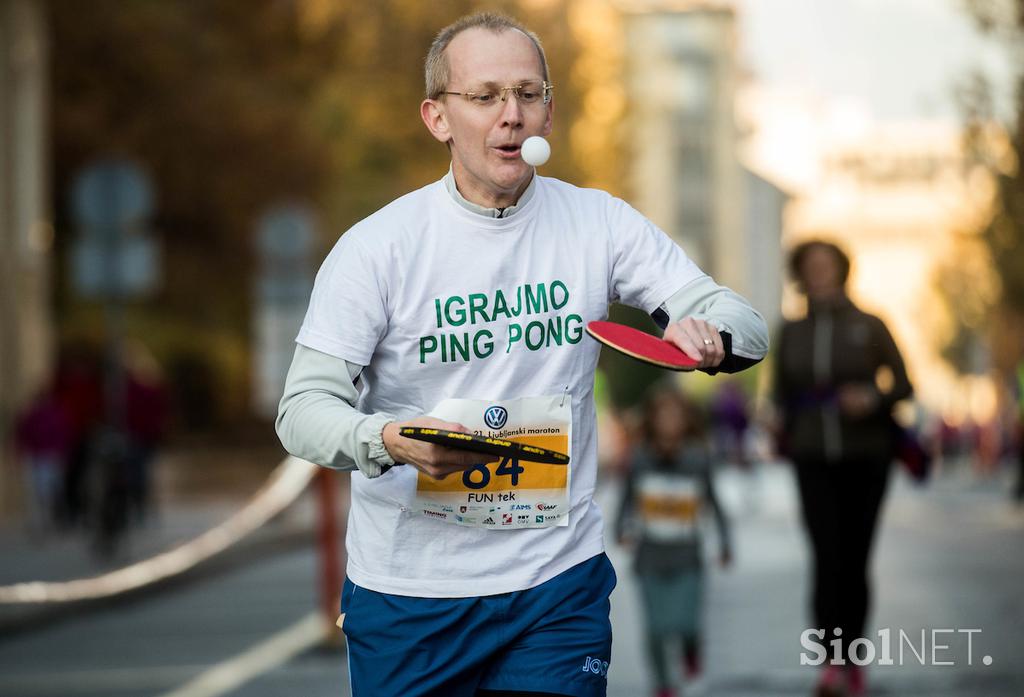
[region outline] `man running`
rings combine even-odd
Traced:
[[[601,515],[593,500],[597,468],[595,410],[592,392],[600,345],[583,335],[586,322],[605,318],[612,301],[643,308],[665,328],[665,335],[709,372],[742,370],[762,359],[768,347],[765,323],[747,302],[703,273],[669,237],[627,204],[605,193],[538,176],[519,154],[526,137],[551,133],[554,101],[545,55],[537,36],[510,18],[483,13],[461,19],[440,32],[426,58],[426,96],[419,113],[431,134],[451,151],[451,169],[441,180],[397,199],[344,233],[320,269],[281,402],[276,430],[289,452],[326,467],[354,470],[347,538],[348,569],[341,600],[354,696],[605,695],[611,645],[609,599],[616,577],[603,551]],[[485,456],[404,438],[398,430],[408,424],[520,438],[570,454],[569,467],[506,459],[487,464]]]

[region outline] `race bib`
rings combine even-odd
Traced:
[[[547,527],[568,525],[570,466],[538,463],[514,457],[499,458],[481,453],[481,459],[490,461],[437,481],[419,471],[414,511],[427,517],[469,527],[498,530]],[[429,414],[438,418],[460,423],[476,434],[528,444],[565,453],[571,458],[571,396],[561,395],[501,401],[450,399],[442,401]]]
[[[700,500],[699,495],[698,480],[693,476],[645,473],[638,483],[639,505],[640,516],[646,537],[662,542],[674,542],[687,540],[695,537]]]

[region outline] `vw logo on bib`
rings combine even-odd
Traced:
[[[498,430],[505,426],[508,416],[508,412],[504,407],[498,406],[492,406],[484,411],[484,420],[488,427],[495,430]]]

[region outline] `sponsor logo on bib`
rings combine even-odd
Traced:
[[[504,407],[498,406],[492,406],[484,411],[484,419],[487,426],[494,430],[499,430],[505,426],[508,418],[508,412]]]

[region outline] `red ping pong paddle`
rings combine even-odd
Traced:
[[[612,349],[638,360],[660,367],[678,371],[693,371],[700,362],[688,356],[674,344],[632,327],[608,321],[590,321],[585,328],[591,337]]]

